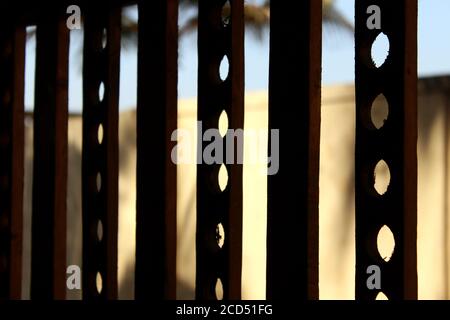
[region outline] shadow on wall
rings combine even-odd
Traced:
[[[69,123],[68,162],[68,186],[67,209],[67,265],[82,265],[82,249],[81,184],[81,117],[75,116],[71,116]],[[22,284],[22,299],[30,299],[31,261],[31,244],[32,192],[33,162],[33,117],[27,114],[25,124],[25,172],[24,195],[24,217],[23,262],[22,271],[23,275]],[[81,299],[81,291],[77,290],[67,290],[67,299]]]

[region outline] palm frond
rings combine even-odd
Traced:
[[[263,35],[264,29],[269,25],[270,17],[270,12],[269,7],[264,5],[246,4],[244,8],[245,21],[247,30],[249,30],[256,38],[261,39]],[[180,28],[180,36],[184,36],[196,31],[198,26],[198,16],[191,16]],[[230,13],[230,8],[225,6],[223,12],[224,20],[226,20]]]
[[[329,0],[324,0],[323,5],[323,21],[324,25],[333,27],[341,31],[352,33],[354,32],[354,27],[352,23],[335,7],[335,1]]]
[[[125,48],[135,48],[137,45],[138,26],[137,22],[125,14],[123,14],[122,17],[122,46]]]
[[[270,0],[265,0],[263,4],[245,3],[244,11],[246,28],[257,39],[261,40],[270,22]],[[352,23],[336,8],[334,0],[323,0],[323,21],[324,25],[346,33],[354,33],[354,27]],[[136,20],[124,14],[122,18],[122,41],[124,48],[135,48],[137,44],[137,39],[138,25]],[[186,20],[180,28],[180,37],[196,32],[198,25],[198,16],[195,14]],[[179,2],[182,9],[194,9],[198,7],[198,0],[180,0]],[[27,35],[28,40],[35,36],[35,31],[31,30]],[[229,15],[229,6],[224,8],[224,15]]]
[[[267,28],[269,24],[270,20],[270,11],[269,7],[264,5],[260,6],[252,4],[247,4],[244,9],[245,21],[246,26],[247,30],[251,32],[257,39],[262,39],[264,32]]]

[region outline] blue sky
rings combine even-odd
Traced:
[[[450,74],[450,37],[446,37],[450,32],[450,0],[419,0],[419,76]],[[323,81],[325,85],[340,83],[351,83],[354,78],[354,45],[352,35],[341,33],[325,28],[324,34],[323,57]],[[261,41],[256,39],[251,34],[247,34],[245,43],[246,67],[246,91],[266,90],[268,79],[268,61],[269,51],[268,46],[269,38],[267,33]],[[179,98],[195,97],[196,93],[196,77],[197,67],[196,44],[196,35],[191,35],[182,39],[180,43],[179,76]],[[135,50],[124,50],[121,56],[121,75],[120,108],[125,109],[134,107],[136,103],[136,77],[137,63]],[[72,31],[70,71],[69,107],[72,112],[80,112],[82,103],[81,78],[81,67],[78,57],[80,50],[81,31]],[[32,108],[34,81],[33,77],[35,44],[31,40],[27,46],[26,77],[26,91],[25,100],[27,109]],[[337,5],[340,10],[349,20],[353,22],[354,12],[354,0],[337,0]],[[253,0],[253,2],[260,2],[260,0]]]
[[[425,76],[445,74],[450,74],[450,36],[450,8],[450,0],[419,0],[419,13],[418,56],[419,60],[418,71],[420,76]],[[323,57],[323,84],[350,83],[354,81],[354,45],[353,36],[325,28],[324,32]],[[247,34],[246,39],[246,90],[266,90],[268,81],[268,62],[269,50],[268,45],[269,39],[266,35],[262,41],[257,41],[252,36]],[[196,38],[192,36],[185,39],[181,42],[181,50],[182,58],[180,62],[180,78],[179,91],[180,97],[190,97],[196,95],[196,84],[191,75],[195,75],[197,64],[195,60]],[[354,22],[354,0],[337,0],[337,7],[346,16],[348,20]],[[437,35],[446,37],[440,40]],[[375,51],[375,55],[381,54]]]

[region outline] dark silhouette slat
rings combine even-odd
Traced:
[[[318,299],[318,224],[320,112],[321,98],[321,60],[322,6],[321,1],[311,0],[294,2],[271,1],[269,100],[269,129],[279,129],[279,170],[277,174],[268,176],[267,264],[267,299]]]
[[[373,264],[381,268],[381,290],[390,300],[417,299],[417,123],[417,1],[411,0],[388,1],[384,0],[371,1],[365,0],[357,0],[356,5],[356,24],[355,28],[356,56],[356,147],[355,151],[356,231],[356,299],[365,300],[374,300],[380,289],[370,290],[366,283],[369,276],[366,269]],[[378,69],[373,65],[371,57],[371,45],[380,32],[387,34],[390,43],[389,54],[384,64]],[[395,240],[395,249],[390,260],[386,262],[377,250],[377,234],[384,225],[390,228]],[[375,128],[371,120],[371,104],[380,93],[386,97],[389,108],[388,118],[380,129]],[[381,196],[374,188],[374,170],[379,160],[384,160],[389,167],[391,178],[387,191]],[[381,30],[370,30],[366,23],[368,18],[367,9],[370,5],[377,5],[381,10]]]
[[[176,142],[171,141],[172,132],[177,128],[177,93],[178,25],[178,0],[159,1],[142,1],[138,3],[139,17],[138,60],[137,134],[137,156],[136,251],[135,299],[176,299],[176,205],[177,189],[176,166],[171,159],[171,151]]]
[[[24,77],[25,55],[25,26],[7,18],[1,26],[0,41],[0,50],[1,54],[0,65],[0,96],[4,98],[0,99],[0,299],[21,299],[22,263],[22,241],[23,199],[24,169]]]
[[[35,101],[34,120],[34,151],[33,174],[32,227],[32,258],[31,281],[31,299],[64,299],[66,287],[66,216],[67,174],[68,79],[68,65],[69,31],[66,26],[65,14],[65,8],[56,5],[53,9],[42,12],[37,22],[36,45]]]
[[[242,237],[242,163],[235,157],[243,147],[235,137],[234,153],[234,164],[226,164],[228,183],[224,190],[220,191],[218,176],[221,163],[209,165],[203,162],[197,165],[197,223],[196,246],[196,298],[202,300],[213,300],[218,298],[215,289],[218,283],[222,283],[223,299],[241,299]],[[203,132],[213,128],[218,129],[219,117],[224,110],[228,117],[229,129],[243,129],[244,125],[244,9],[242,0],[230,0],[231,8],[222,9],[226,1],[216,0],[199,0],[198,42],[198,121],[202,121]],[[220,64],[225,55],[228,59],[229,71],[227,77],[221,81],[219,70]],[[198,146],[198,157],[202,157],[203,149],[210,143],[204,142]],[[224,235],[217,233],[219,224],[223,226]],[[224,237],[224,242],[221,248],[218,243],[218,237]],[[224,148],[223,161],[228,151]]]
[[[117,275],[118,245],[118,119],[121,24],[121,10],[120,6],[113,4],[108,5],[92,4],[85,7],[84,18],[85,27],[83,61],[83,135],[82,168],[83,252],[83,299],[117,299],[118,282]],[[102,286],[97,286],[97,278],[101,278]]]

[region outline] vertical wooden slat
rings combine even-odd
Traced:
[[[24,169],[24,76],[25,54],[25,27],[7,19],[1,26],[0,41],[0,177],[0,300],[7,299],[21,299],[22,243],[23,193]]]
[[[448,89],[447,81],[444,87],[446,89],[445,100],[445,122],[444,135],[445,147],[444,162],[445,166],[444,173],[445,177],[444,184],[444,195],[445,199],[444,212],[444,238],[445,236],[444,245],[444,257],[445,283],[444,282],[445,290],[445,296],[446,300],[450,300],[450,275],[448,270],[450,270],[450,92]]]
[[[136,254],[135,299],[176,299],[176,166],[171,159],[171,151],[175,143],[171,141],[171,136],[177,125],[177,77],[178,39],[178,0],[169,0],[143,1],[138,2],[139,18],[138,63],[137,131],[137,151]]]
[[[121,18],[121,7],[114,3],[87,4],[84,8],[84,21],[85,25],[83,65],[83,140],[82,163],[83,251],[83,299],[117,299],[118,215],[118,112],[119,90],[120,48]],[[102,285],[97,288],[97,277],[101,278]]]
[[[267,263],[267,299],[318,299],[318,208],[319,156],[321,85],[321,46],[322,24],[322,1],[306,0],[293,2],[288,4],[278,1],[271,1],[270,48],[269,102],[269,130],[279,129],[279,172],[268,177]]]
[[[218,174],[221,163],[207,164],[202,159],[203,150],[210,142],[202,142],[199,136],[197,175],[197,218],[196,253],[196,298],[201,299],[216,299],[215,284],[222,282],[224,299],[241,299],[242,236],[242,162],[236,156],[243,147],[240,139],[232,138],[229,131],[225,138],[234,139],[234,164],[226,164],[228,175],[228,184],[222,192],[219,187]],[[224,7],[226,0],[199,0],[198,48],[198,121],[201,121],[203,132],[209,129],[217,129],[220,115],[224,110],[228,115],[229,129],[238,130],[244,128],[244,4],[242,0],[229,0],[231,7]],[[223,81],[218,74],[221,60],[226,56],[229,62],[229,73]],[[224,235],[217,234],[219,224],[223,225]],[[224,147],[222,163],[224,164],[228,150]],[[218,243],[218,237],[224,237],[224,242],[221,248]]]
[[[68,104],[68,65],[69,31],[66,26],[65,9],[57,6],[51,10],[42,13],[37,23],[36,44],[35,106],[34,117],[34,152],[33,175],[32,226],[32,250],[31,299],[64,299],[66,287],[66,206],[67,174],[67,138]]]
[[[243,140],[233,138],[235,145],[233,150],[235,164],[227,165],[228,173],[229,197],[229,206],[228,217],[225,217],[225,231],[224,240],[228,243],[223,248],[227,254],[225,278],[228,282],[223,283],[224,289],[224,298],[234,300],[241,299],[242,275],[242,248],[243,216],[243,159],[239,159],[238,153],[242,151],[241,155],[243,156]],[[229,54],[229,73],[228,77],[230,82],[231,92],[228,93],[229,97],[224,99],[230,101],[229,108],[224,109],[228,113],[229,125],[229,129],[237,131],[244,129],[245,73],[244,50],[244,34],[245,30],[244,17],[244,7],[245,1],[237,0],[230,1],[231,9],[229,25],[230,31],[229,40],[231,44],[228,50]],[[224,153],[225,160],[229,151],[227,148]],[[228,139],[228,132],[224,139]],[[202,108],[208,107],[204,104]]]
[[[366,300],[374,299],[378,292],[382,291],[389,299],[417,299],[417,293],[417,151],[417,1],[411,0],[388,1],[384,0],[357,0],[355,12],[356,20],[355,33],[356,57],[355,61],[356,83],[356,148],[355,152],[356,172],[355,176],[356,202],[356,298]],[[376,69],[371,58],[371,47],[374,40],[382,31],[390,39],[389,55],[383,65]],[[384,225],[390,228],[395,240],[395,248],[392,256],[387,263],[377,250],[377,234]],[[389,109],[388,118],[379,130],[374,126],[371,119],[371,104],[380,93],[385,96]],[[384,160],[389,167],[391,179],[386,193],[379,195],[374,188],[374,168],[380,160]],[[381,290],[368,288],[367,283],[368,276],[367,268],[372,265],[377,265],[381,270]],[[377,5],[381,11],[381,30],[368,28],[367,23],[368,15],[367,10],[370,5]]]

